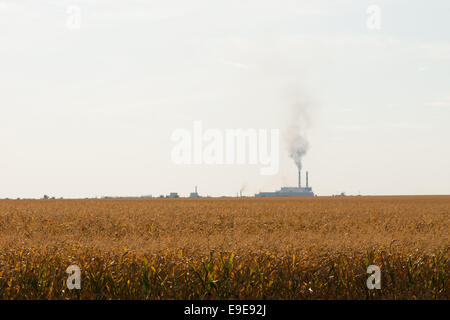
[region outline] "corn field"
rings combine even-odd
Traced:
[[[405,196],[401,197],[339,197],[289,198],[123,199],[51,200],[0,200],[0,299],[449,299],[449,226],[450,196]],[[69,289],[66,282],[69,276],[66,270],[69,265],[77,265],[81,270],[81,290]],[[370,264],[381,269],[381,289],[368,290],[366,283]]]

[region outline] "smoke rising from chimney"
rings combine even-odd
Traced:
[[[309,143],[307,138],[306,131],[310,125],[310,110],[311,104],[307,97],[298,97],[291,106],[290,122],[286,134],[286,139],[289,155],[294,161],[300,173],[302,167],[302,160],[309,148]]]
[[[245,190],[246,192],[247,187],[247,183],[245,182],[241,185],[240,191],[241,195]]]

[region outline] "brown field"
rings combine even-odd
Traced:
[[[394,196],[388,197],[244,198],[172,199],[40,200],[0,200],[0,299],[297,299],[448,299],[450,196]],[[82,290],[66,289],[66,268],[73,263],[81,267],[82,273]],[[373,263],[382,270],[382,290],[368,290],[366,286],[366,268]]]

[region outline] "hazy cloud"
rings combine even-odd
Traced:
[[[365,125],[353,124],[349,124],[351,125],[336,125],[334,128],[337,130],[347,132],[359,132],[367,130],[369,127]]]
[[[431,127],[430,125],[426,124],[409,123],[405,122],[400,122],[402,123],[390,123],[386,125],[387,127],[395,129],[406,129],[417,130],[430,129]]]

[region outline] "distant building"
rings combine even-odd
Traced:
[[[168,197],[169,198],[179,198],[179,197],[178,193],[174,192],[171,192]]]
[[[200,197],[197,191],[197,186],[195,186],[195,192],[191,192],[190,194],[190,198],[198,198]]]
[[[276,197],[295,196],[314,196],[314,193],[312,192],[312,188],[308,187],[301,188],[295,187],[283,187],[279,190],[274,192],[261,192],[255,195],[257,197]]]
[[[299,186],[297,187],[283,187],[279,190],[274,192],[261,192],[257,194],[255,194],[255,197],[283,197],[292,196],[296,197],[301,196],[314,196],[314,194],[311,187],[309,187],[309,175],[307,171],[306,174],[306,187],[301,187],[301,174],[299,170],[299,183],[298,181]]]

